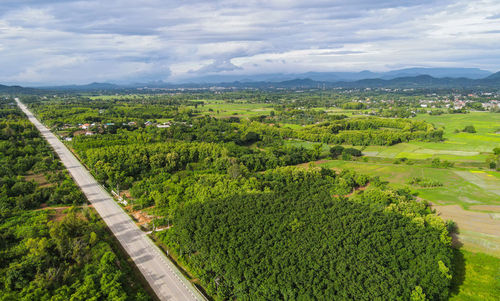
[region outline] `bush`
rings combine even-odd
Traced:
[[[438,158],[436,158],[432,160],[431,167],[436,168],[447,168],[455,166],[453,162],[445,161],[447,160],[442,161]]]
[[[353,148],[345,148],[342,153],[344,154],[344,153],[348,154],[352,156],[358,157],[362,156],[362,152],[360,150]]]
[[[462,131],[462,132],[471,133],[476,133],[475,127],[472,125],[467,125],[469,126],[465,126],[465,127]]]
[[[446,226],[449,233],[459,233],[458,231],[458,227],[456,223],[452,220],[447,220],[446,222]]]
[[[408,184],[414,185],[422,187],[439,187],[444,185],[440,182],[439,181],[428,178],[418,177],[412,177],[408,182]]]
[[[337,145],[330,148],[330,153],[332,157],[332,158],[336,158],[343,153],[344,147],[340,146],[341,145]]]

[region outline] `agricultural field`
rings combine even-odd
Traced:
[[[350,223],[354,227],[361,227],[370,212],[382,215],[373,224],[380,222],[394,211],[393,219],[409,213],[417,224],[423,223],[427,235],[436,229],[442,232],[439,239],[446,247],[437,251],[443,259],[441,275],[435,274],[439,286],[448,286],[446,268],[454,270],[451,294],[430,283],[421,281],[424,291],[439,299],[468,300],[473,290],[488,299],[495,284],[495,269],[484,269],[484,280],[471,279],[481,263],[487,261],[495,264],[500,257],[499,214],[500,174],[489,165],[495,158],[497,115],[489,112],[432,116],[420,114],[412,118],[408,109],[367,111],[349,109],[358,103],[332,104],[321,100],[309,105],[306,95],[262,93],[257,98],[246,92],[162,95],[134,95],[126,97],[54,99],[29,102],[30,107],[62,137],[73,137],[65,142],[104,186],[117,191],[127,202],[126,208],[145,231],[162,230],[151,234],[172,256],[179,265],[213,298],[256,298],[279,299],[286,295],[307,298],[321,295],[316,286],[299,293],[293,289],[282,290],[278,284],[293,283],[298,286],[308,278],[307,269],[291,278],[273,276],[274,271],[294,269],[296,265],[306,265],[318,258],[318,247],[327,248],[318,232],[333,226],[341,218],[323,219],[323,210],[353,206],[353,216],[344,213],[345,218],[360,219],[360,224]],[[302,251],[312,256],[305,262],[295,253],[286,253],[282,247],[282,237],[298,237],[297,230],[304,236],[300,240],[318,240]],[[419,294],[414,278],[396,280],[392,289],[384,291],[385,296]],[[325,283],[329,296],[355,296],[340,283]],[[359,269],[354,272],[372,292],[376,295],[370,269]],[[241,274],[257,280],[256,270],[266,270],[266,279],[274,279],[263,288]],[[354,260],[350,255],[365,252],[343,249],[327,260]],[[316,273],[337,274],[353,278],[349,271],[339,268],[327,270],[318,268]],[[268,264],[243,266],[243,262],[257,262],[258,254],[285,254],[289,257],[271,255],[262,259]],[[81,124],[91,122],[92,135],[77,135]],[[467,125],[475,125],[476,133],[455,132]],[[227,236],[232,238],[216,247],[209,243]],[[257,233],[266,240],[242,240],[237,237],[253,237]],[[298,204],[286,215],[282,215],[290,201]],[[366,296],[364,291],[351,288],[356,296]],[[434,275],[435,264],[427,266],[429,275]],[[395,260],[390,269],[402,269]],[[296,264],[276,265],[289,259]],[[242,259],[242,254],[248,254],[250,249],[258,250]],[[311,212],[312,204],[320,205],[315,212]],[[263,207],[266,214],[255,216]],[[394,233],[404,233],[395,227]],[[395,270],[385,270],[392,276]],[[404,248],[418,248],[410,244]],[[424,256],[417,260],[431,260]]]
[[[481,153],[486,152],[491,152],[493,148],[500,146],[500,114],[487,112],[471,112],[467,114],[445,114],[437,116],[433,116],[425,114],[419,115],[415,119],[423,120],[444,128],[444,137],[447,139],[442,143],[424,143],[425,148],[439,151],[443,150],[452,151],[477,152]],[[476,128],[476,133],[454,132],[457,130],[461,130],[468,125],[472,125]]]
[[[273,110],[272,105],[264,105],[260,103],[231,103],[217,102],[211,101],[204,104],[200,106],[198,106],[198,110],[203,113],[217,118],[238,117],[242,118],[263,115],[268,115]]]
[[[500,145],[500,114],[496,114],[487,112],[473,112],[468,114],[448,114],[437,116],[431,116],[427,114],[420,114],[414,119],[423,120],[432,123],[444,129],[444,135],[445,140],[440,142],[428,142],[412,141],[389,146],[369,146],[364,149],[364,153],[368,156],[373,156],[387,158],[405,158],[418,160],[438,158],[442,160],[446,160],[458,162],[483,162],[490,157],[492,149]],[[466,133],[462,132],[456,133],[455,130],[461,130],[467,125],[473,125],[476,129],[477,133]]]

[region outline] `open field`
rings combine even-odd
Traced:
[[[452,283],[451,296],[450,300],[497,300],[500,293],[500,258],[498,258],[480,253],[476,253],[460,250],[456,250],[455,262],[456,266]]]
[[[500,227],[500,219],[497,218],[497,214],[493,213],[477,212],[465,210],[457,205],[449,205],[445,206],[432,206],[444,220],[452,220],[457,223],[459,230],[457,237],[460,244],[463,244],[466,249],[472,251],[478,251],[495,256],[500,258],[500,235],[499,231]]]
[[[411,165],[403,165],[371,163],[354,161],[331,160],[318,165],[329,168],[338,168],[351,169],[373,176],[378,176],[383,180],[387,181],[399,187],[408,186],[407,181],[413,177],[424,177],[439,181],[444,185],[442,187],[426,188],[412,187],[412,189],[419,193],[419,196],[436,204],[444,205],[457,204],[467,209],[472,205],[496,205],[500,204],[500,196],[489,190],[490,186],[500,187],[500,179],[494,176],[487,176],[495,172],[478,174],[468,171],[461,171],[459,176],[455,169],[441,169]],[[466,174],[475,179],[475,183],[470,180],[465,180],[462,174]],[[482,184],[487,186],[481,187],[477,185],[479,182],[478,178],[482,180]]]
[[[427,142],[413,141],[405,143],[401,143],[390,146],[383,146],[373,145],[365,147],[363,150],[364,155],[372,157],[391,158],[406,158],[416,160],[421,160],[438,158],[459,163],[484,163],[491,154],[493,148],[500,147],[500,133],[497,133],[500,128],[500,114],[496,114],[483,112],[475,112],[468,114],[448,114],[439,116],[421,115],[417,116],[416,119],[424,120],[435,124],[440,127],[444,127],[444,138],[447,140],[440,142]],[[455,129],[461,129],[466,125],[474,125],[478,133],[454,133]],[[300,125],[296,125],[282,124],[292,128],[300,128]],[[306,148],[312,144],[304,142]],[[299,142],[286,142],[296,144]]]
[[[483,162],[487,159],[489,155],[478,151],[466,151],[447,141],[437,143],[431,142],[416,142],[401,143],[390,146],[367,146],[363,152],[366,156],[373,156],[387,158],[405,158],[419,160],[438,158],[444,160],[459,162],[470,161]],[[493,146],[489,151],[490,153]]]
[[[89,98],[93,100],[98,99],[104,100],[123,99],[146,99],[152,96],[152,95],[131,94],[117,94],[115,95],[103,95],[93,96],[89,96]]]
[[[423,120],[444,128],[444,137],[448,140],[443,143],[425,143],[425,148],[436,150],[455,150],[473,152],[491,152],[492,149],[500,146],[500,135],[498,132],[500,129],[500,114],[485,112],[472,112],[468,114],[445,114],[437,116],[432,116],[425,114],[416,116],[416,119]],[[468,125],[473,125],[477,132],[475,133],[456,133],[453,131],[462,129]]]
[[[446,114],[438,116],[432,116],[425,114],[418,115],[415,119],[424,120],[444,128],[444,138],[447,140],[440,142],[425,142],[413,141],[406,143],[401,143],[390,146],[380,146],[374,145],[364,148],[363,153],[368,156],[386,158],[405,158],[419,160],[438,158],[444,160],[459,162],[479,162],[484,163],[489,156],[493,148],[500,147],[500,114],[496,114],[487,112],[473,112],[469,114]],[[454,133],[456,129],[461,130],[466,125],[474,125],[476,129],[477,133]],[[288,126],[292,128],[299,128],[301,125],[291,125],[285,124],[282,126]],[[336,114],[341,111],[335,111]]]
[[[198,106],[197,110],[201,111],[203,113],[209,113],[211,116],[220,118],[225,117],[229,117],[233,116],[238,117],[249,117],[263,115],[269,115],[270,111],[272,111],[272,105],[267,105],[255,103],[231,103],[215,102],[211,102],[202,106]]]

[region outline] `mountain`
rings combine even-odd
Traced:
[[[82,85],[68,85],[60,86],[42,87],[41,89],[57,90],[70,91],[89,91],[110,90],[123,89],[124,87],[119,85],[108,83],[99,83],[95,82],[90,84]]]
[[[300,77],[296,74],[270,74],[259,76],[247,76],[241,80],[234,76],[219,76],[211,78],[221,80],[214,83],[210,82],[168,83],[161,81],[157,81],[146,83],[138,83],[123,85],[108,83],[93,83],[85,85],[71,85],[39,88],[35,89],[16,86],[8,86],[0,85],[0,93],[20,93],[61,92],[93,91],[97,92],[118,90],[123,91],[137,91],[137,88],[165,88],[169,89],[188,88],[198,89],[216,86],[230,88],[250,88],[273,89],[279,88],[288,89],[321,88],[477,88],[500,89],[500,72],[492,74],[483,70],[472,68],[410,68],[381,73],[377,73],[369,71],[355,72],[313,72],[303,73]],[[486,76],[480,78],[473,78],[482,74]],[[440,78],[436,75],[451,75]],[[461,74],[470,76],[457,77]],[[424,74],[420,73],[430,73],[435,75]],[[224,81],[221,79],[229,79]]]
[[[500,80],[500,72],[495,72],[497,73],[492,74],[489,76],[485,78],[483,79],[485,80],[489,80],[487,81],[494,80]]]
[[[27,88],[19,86],[11,86],[1,85],[0,83],[0,93],[11,94],[27,94],[37,92],[37,90],[32,88]]]
[[[363,71],[359,72],[317,72],[295,73],[286,74],[286,73],[261,74],[251,75],[208,75],[199,77],[195,77],[188,80],[180,81],[177,83],[210,83],[233,82],[281,82],[301,78],[306,78],[317,81],[335,82],[344,81],[356,81],[366,79],[374,79],[378,78],[385,79],[392,79],[400,77],[413,77],[423,75],[428,75],[437,78],[443,78],[447,77],[454,78],[461,78],[480,79],[491,75],[491,72],[475,68],[408,68],[382,72]]]
[[[428,75],[437,78],[458,78],[481,79],[491,75],[491,72],[483,70],[476,68],[407,68],[405,69],[395,70],[383,73],[379,78],[387,79],[391,79],[401,77],[413,77],[423,75]]]

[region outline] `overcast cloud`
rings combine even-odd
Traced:
[[[177,81],[210,74],[297,73],[311,71],[381,71],[409,67],[475,67],[493,71],[500,71],[500,1],[395,0],[387,1],[358,0],[318,1],[233,1],[93,0],[86,1],[56,0],[0,0],[0,83],[32,85],[101,82],[128,82],[158,80]]]

